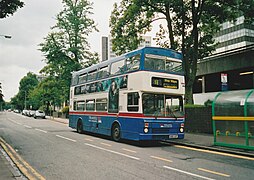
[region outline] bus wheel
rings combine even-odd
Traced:
[[[81,120],[79,118],[77,125],[77,132],[81,134],[83,133],[83,125]]]
[[[112,128],[112,136],[113,140],[118,142],[120,140],[121,136],[121,132],[120,127],[118,123],[115,123]]]

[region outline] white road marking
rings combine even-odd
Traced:
[[[140,160],[140,158],[132,156],[118,152],[111,150],[107,149],[97,146],[91,144],[85,143],[85,145],[98,149],[112,153],[127,157],[132,159],[139,160]]]
[[[21,125],[22,125],[22,124],[11,119],[8,119],[11,121],[16,124]]]
[[[24,127],[29,128],[31,129],[32,127],[27,125],[23,125]]]
[[[171,160],[167,159],[155,156],[149,156],[152,158],[164,161],[169,162],[174,162]]]
[[[18,116],[22,117],[23,118],[27,118],[25,116],[20,114],[15,114]]]
[[[196,174],[185,171],[178,169],[166,166],[163,166],[164,168],[175,171],[185,174],[189,175],[203,179],[210,180],[216,180],[211,178],[210,178]]]
[[[93,142],[92,141],[94,140],[86,138],[84,139],[87,141]]]
[[[39,129],[36,128],[35,130],[45,133],[47,133],[47,131]]]
[[[56,135],[57,137],[67,140],[74,142],[78,142],[76,140],[65,137],[60,135]]]

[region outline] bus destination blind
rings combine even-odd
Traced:
[[[152,87],[158,87],[172,89],[178,89],[178,80],[174,79],[161,78],[157,77],[152,77]]]

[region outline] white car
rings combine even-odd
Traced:
[[[40,118],[46,119],[45,118],[45,112],[41,110],[36,110],[38,111],[35,111],[34,117],[35,119],[39,117]]]
[[[28,114],[29,117],[33,117],[35,115],[35,111],[34,110],[30,110]]]
[[[22,115],[28,115],[29,111],[24,109],[22,112]]]

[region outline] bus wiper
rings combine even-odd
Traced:
[[[175,115],[173,110],[170,110],[170,114],[176,119],[174,120],[177,120],[177,116]]]
[[[159,108],[156,109],[154,115],[156,120],[158,118],[160,110],[159,112]]]

